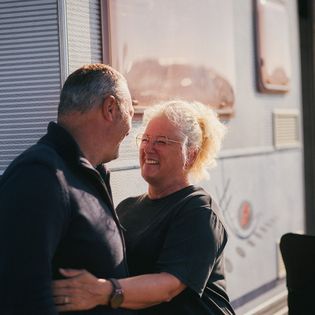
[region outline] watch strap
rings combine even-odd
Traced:
[[[109,306],[112,308],[118,308],[123,303],[124,297],[124,293],[122,288],[117,279],[113,278],[109,278],[108,281],[110,281],[113,287],[112,292],[109,299]]]

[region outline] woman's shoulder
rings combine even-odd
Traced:
[[[214,218],[220,222],[224,225],[224,220],[222,211],[219,205],[211,196],[208,192],[201,187],[193,185],[188,187],[189,188],[186,192],[186,196],[182,200],[182,206],[178,209],[181,211],[177,214],[182,215],[186,213],[189,217],[189,213],[194,214],[200,213],[201,215],[210,217]]]
[[[209,193],[205,191],[202,187],[192,185],[190,186],[189,186],[186,192],[186,196],[182,199],[187,200],[186,204],[191,207],[192,205],[194,208],[203,207],[211,207],[212,202],[212,198]]]

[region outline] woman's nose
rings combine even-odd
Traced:
[[[150,139],[146,144],[144,147],[144,152],[152,152],[154,150],[155,142],[155,141]]]

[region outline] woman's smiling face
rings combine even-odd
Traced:
[[[184,140],[178,129],[164,115],[151,120],[148,124],[143,135],[143,139],[140,145],[139,154],[142,177],[152,186],[161,187],[167,187],[172,184],[172,181],[176,182],[187,179],[187,172],[185,169],[185,155]],[[159,141],[159,139],[165,139],[165,141]]]

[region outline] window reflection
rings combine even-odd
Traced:
[[[285,92],[289,90],[291,72],[290,61],[290,50],[289,21],[288,14],[285,2],[278,0],[257,0],[257,28],[258,32],[257,36],[258,58],[258,66],[259,90],[263,92]]]
[[[197,100],[209,105],[214,108],[225,118],[230,118],[234,111],[234,53],[233,30],[233,7],[230,0],[132,0],[109,0],[110,58],[111,64],[122,72],[127,78],[132,95],[137,104],[135,109],[139,111],[157,101],[178,97],[190,100]]]

